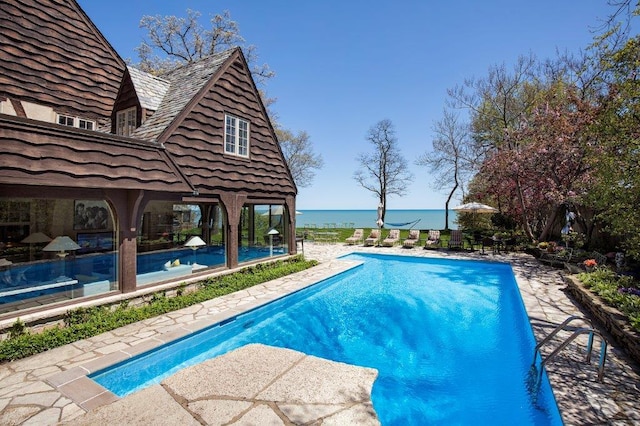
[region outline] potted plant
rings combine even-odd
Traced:
[[[583,263],[587,272],[592,272],[597,265],[597,263],[595,259],[586,259]]]

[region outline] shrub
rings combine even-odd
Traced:
[[[300,255],[288,259],[249,267],[237,272],[222,276],[209,278],[201,283],[199,290],[187,293],[181,292],[174,297],[167,297],[163,291],[152,295],[146,304],[137,307],[129,306],[128,302],[123,302],[114,309],[106,306],[73,309],[67,312],[64,319],[64,327],[57,326],[32,335],[19,318],[11,328],[9,338],[0,342],[0,363],[26,357],[79,340],[87,338],[133,323],[180,309],[265,282],[301,271],[316,265],[317,261],[307,261]]]
[[[640,332],[640,297],[637,283],[631,277],[625,276],[617,276],[612,270],[604,268],[600,268],[591,273],[582,273],[577,276],[588,289],[602,298],[605,303],[617,309],[629,318],[629,321],[632,328]]]

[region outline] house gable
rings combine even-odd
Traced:
[[[244,57],[239,49],[235,49],[216,72],[158,139],[167,149],[193,185],[201,195],[213,195],[221,191],[240,190],[249,196],[262,197],[266,196],[277,197],[295,196],[297,191],[271,124]],[[224,150],[225,114],[250,122],[249,154],[247,158],[226,154]]]
[[[3,27],[0,33],[0,49],[2,56],[0,63],[0,99],[5,98],[47,106],[56,112],[103,122],[110,116],[123,72],[126,65],[74,0],[0,0],[0,21]]]

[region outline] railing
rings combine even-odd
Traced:
[[[586,353],[586,363],[590,363],[593,346],[594,335],[598,336],[601,342],[599,363],[598,368],[598,381],[602,382],[604,377],[604,368],[606,360],[607,346],[606,340],[602,334],[593,328],[589,319],[577,316],[571,316],[559,325],[537,345],[534,349],[532,364],[530,371],[529,383],[534,387],[529,390],[537,390],[540,384],[543,367],[574,340],[579,336],[585,334],[589,335]],[[563,340],[561,344],[557,347],[548,355],[545,358],[540,351],[541,347],[550,342],[553,337],[563,330],[567,330],[567,327],[571,322],[580,320],[587,323],[589,327],[576,328],[570,336]],[[536,363],[539,354],[541,361],[539,370]]]

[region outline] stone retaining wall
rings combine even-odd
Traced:
[[[630,327],[628,318],[622,313],[616,309],[608,305],[597,295],[588,290],[575,276],[566,276],[567,289],[570,293],[578,302],[583,307],[594,316],[595,320],[614,338],[617,344],[625,350],[630,357],[640,364],[640,334],[635,331]]]

